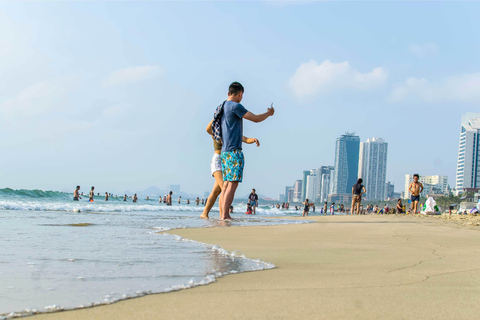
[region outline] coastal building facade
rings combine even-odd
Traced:
[[[468,113],[462,116],[461,125],[461,129],[459,145],[456,176],[456,190],[461,192],[465,189],[476,188],[480,188],[480,159],[479,155],[480,139],[480,113]]]
[[[358,170],[358,178],[362,178],[366,189],[365,199],[378,201],[379,200],[386,200],[385,189],[386,180],[387,158],[388,144],[382,138],[373,138],[369,139],[365,142],[360,143]]]

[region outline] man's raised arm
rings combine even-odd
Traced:
[[[252,113],[248,111],[243,117],[244,119],[257,123],[261,122],[268,118],[269,116],[273,116],[275,111],[273,107],[267,109],[267,112],[257,115]]]

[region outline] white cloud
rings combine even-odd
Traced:
[[[424,44],[413,44],[409,46],[409,52],[419,57],[424,57],[431,56],[435,55],[438,51],[438,46],[434,43],[428,43]]]
[[[393,91],[391,95],[391,99],[396,102],[411,99],[419,99],[428,102],[449,102],[453,101],[460,102],[475,102],[480,103],[480,73],[473,73],[471,74],[466,74],[451,76],[436,82],[431,82],[426,79],[413,77],[406,79],[404,84],[397,86]]]
[[[384,84],[388,77],[388,73],[386,69],[379,67],[372,69],[372,71],[366,73],[362,73],[352,68],[348,62],[335,63],[325,59],[320,65],[316,61],[312,60],[306,63],[303,63],[299,66],[294,75],[290,78],[288,83],[296,96],[301,97],[310,96],[318,94],[324,94],[341,89],[370,90]]]
[[[141,66],[137,67],[132,67],[119,70],[114,72],[104,79],[104,86],[112,86],[114,85],[132,83],[142,81],[154,78],[162,74],[163,70],[157,66]]]
[[[2,104],[0,105],[0,109],[7,115],[17,117],[28,117],[45,114],[55,111],[64,110],[69,108],[68,101],[68,96],[76,86],[76,79],[72,77],[61,77],[47,80],[37,83],[23,90],[15,96],[7,100]]]

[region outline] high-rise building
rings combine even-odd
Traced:
[[[285,201],[283,202],[292,202],[293,200],[293,196],[290,197],[290,191],[293,190],[293,186],[286,186],[285,191],[285,199],[281,202]]]
[[[378,200],[382,201],[386,199],[385,191],[388,144],[382,138],[375,138],[369,139],[365,142],[360,143],[358,170],[358,178],[362,178],[366,191],[365,198],[368,200]]]
[[[301,198],[302,192],[302,180],[296,180],[294,184],[294,189],[293,202],[302,202]]]
[[[348,132],[336,139],[336,144],[333,186],[333,194],[351,194],[351,188],[356,183],[358,175],[360,137]]]
[[[303,172],[302,187],[301,198],[301,202],[304,202],[306,198],[307,180],[307,179],[310,174],[310,170],[304,170]]]
[[[287,202],[291,203],[292,201],[293,203],[294,195],[294,189],[292,186],[289,190],[287,200]]]
[[[281,202],[286,202],[285,199],[285,194],[279,194],[278,200]]]
[[[328,200],[328,194],[331,194],[333,192],[333,188],[334,168],[333,166],[321,166],[317,171],[317,183],[318,181],[317,191],[316,202],[324,202]]]
[[[307,197],[309,200],[309,202],[315,202],[318,192],[317,193],[318,181],[318,174],[317,176],[318,169],[313,169],[311,170],[310,170],[306,180],[305,198],[304,201]]]
[[[462,116],[461,127],[456,177],[456,188],[458,192],[468,188],[480,188],[480,159],[479,155],[480,139],[480,113],[468,113]]]
[[[424,189],[420,196],[425,197],[429,194],[447,194],[449,191],[448,180],[448,176],[437,175],[432,176],[419,176],[419,182],[423,183]],[[414,174],[407,174],[405,180],[405,184],[404,197],[409,198],[411,194],[408,189],[410,185],[414,180]]]
[[[393,183],[389,181],[387,181],[385,185],[385,200],[387,200],[395,198],[400,198],[397,196],[395,196],[395,190],[394,192],[395,187]]]

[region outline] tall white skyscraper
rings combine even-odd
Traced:
[[[305,199],[307,199],[308,198],[310,202],[315,202],[318,192],[317,190],[318,186],[318,169],[311,169],[309,173],[306,180],[306,184]]]
[[[480,176],[479,172],[480,162],[479,152],[480,140],[480,113],[468,113],[462,116],[461,129],[456,176],[456,187],[457,191],[461,191],[466,188],[480,188]]]
[[[302,192],[302,180],[296,180],[294,184],[294,189],[293,202],[302,202],[301,198]]]
[[[321,166],[317,171],[317,184],[318,182],[316,201],[319,202],[323,202],[327,201],[329,194],[333,193],[334,166]]]
[[[358,177],[363,179],[363,183],[367,191],[365,195],[366,199],[371,200],[378,200],[382,201],[385,200],[386,171],[387,167],[387,158],[388,144],[382,138],[372,138],[364,142],[360,143],[359,162],[359,168]]]

